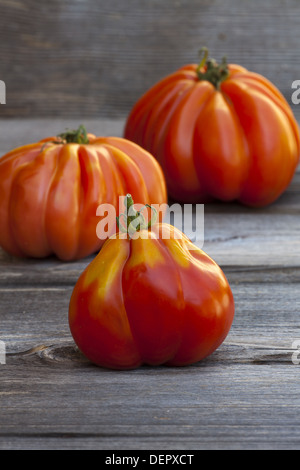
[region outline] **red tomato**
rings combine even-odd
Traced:
[[[74,340],[81,351],[87,358],[97,365],[114,369],[129,369],[136,368],[143,364],[155,365],[183,366],[194,363],[208,356],[219,347],[226,337],[232,325],[234,314],[234,301],[231,289],[222,270],[207,254],[195,247],[185,235],[169,224],[156,224],[147,230],[143,229],[138,232],[139,236],[129,239],[126,233],[120,233],[106,241],[100,252],[79,278],[71,297],[69,311],[69,324]]]
[[[116,137],[96,137],[91,134],[87,135],[81,126],[78,131],[62,134],[59,139],[52,137],[36,143],[15,149],[0,159],[0,247],[14,255],[40,258],[55,254],[59,259],[68,261],[85,257],[99,250],[104,242],[97,237],[96,230],[99,219],[96,215],[97,207],[104,203],[111,204],[118,208],[119,198],[131,192],[140,204],[164,204],[167,200],[165,181],[161,168],[155,159],[147,152],[132,142]]]
[[[225,60],[219,65],[213,60],[207,59],[207,51],[200,66],[194,64],[185,66],[157,83],[137,101],[127,119],[124,136],[151,152],[161,164],[165,174],[170,195],[177,200],[184,202],[198,202],[205,203],[217,199],[224,201],[237,200],[249,206],[264,206],[273,202],[285,191],[293,176],[299,161],[300,150],[299,129],[289,104],[275,86],[262,76],[249,71],[238,65],[227,65]]]

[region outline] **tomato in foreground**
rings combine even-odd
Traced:
[[[237,200],[246,205],[257,207],[271,204],[285,191],[292,179],[299,161],[300,149],[299,128],[289,104],[277,88],[263,76],[249,71],[240,65],[228,64],[225,59],[219,64],[214,60],[208,58],[208,51],[204,48],[204,57],[199,65],[193,64],[187,65],[161,80],[146,92],[135,104],[128,117],[123,135],[151,152],[161,164],[166,177],[169,194],[176,200],[183,202],[206,203],[216,200],[229,201]]]
[[[120,232],[106,241],[100,252],[79,278],[71,297],[69,309],[69,326],[75,342],[82,353],[92,362],[100,366],[113,369],[134,369],[144,364],[155,366],[164,364],[170,366],[184,366],[195,363],[208,356],[219,347],[226,337],[231,327],[234,316],[234,301],[232,292],[225,276],[220,268],[209,256],[199,249],[181,232],[169,224],[157,223],[148,228],[139,227],[138,231],[131,237],[126,233]],[[128,206],[133,206],[132,198],[128,196]]]
[[[118,213],[119,197],[124,197],[130,191],[141,204],[164,204],[167,200],[166,188],[164,176],[158,163],[150,154],[135,144],[124,139],[115,137],[97,137],[88,133],[81,125],[77,131],[72,131],[15,149],[0,159],[0,246],[9,253],[16,256],[42,258],[55,254],[60,260],[69,261],[82,258],[98,251],[105,241],[97,237],[96,228],[100,218],[96,215],[99,204],[112,204]]]

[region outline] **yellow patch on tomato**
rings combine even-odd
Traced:
[[[138,233],[140,236],[136,238],[131,241],[131,255],[129,259],[127,264],[130,267],[132,267],[143,264],[147,265],[149,268],[153,268],[158,265],[165,263],[165,259],[162,248],[155,234],[149,231],[144,230]]]
[[[98,284],[97,295],[100,297],[105,298],[107,292],[109,292],[119,273],[126,261],[129,255],[129,244],[127,240],[121,240],[117,238],[113,238],[106,241],[97,257],[91,263],[85,273],[83,287],[84,289],[96,280]]]
[[[181,240],[169,239],[171,240],[164,240],[164,244],[165,244],[169,252],[169,253],[175,262],[177,264],[181,267],[183,268],[187,268],[190,266],[191,258],[189,251],[186,248]]]

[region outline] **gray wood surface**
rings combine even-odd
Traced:
[[[219,60],[226,54],[229,61],[238,63],[266,76],[276,84],[290,101],[292,81],[299,79],[300,5],[298,0],[76,0],[20,0],[16,1],[0,0],[0,78],[7,84],[7,106],[0,106],[0,115],[16,117],[52,116],[79,117],[112,117],[125,116],[137,98],[159,79],[186,63],[198,61],[198,50],[206,45],[211,51],[211,55]],[[295,111],[299,117],[299,107],[295,106]]]
[[[265,209],[251,210],[239,205],[217,204],[205,206],[205,250],[221,265],[232,287],[236,304],[236,313],[233,326],[224,344],[209,358],[188,368],[146,367],[126,372],[114,372],[93,366],[76,349],[69,331],[67,318],[69,300],[74,284],[91,258],[72,263],[63,263],[53,259],[41,261],[16,259],[0,252],[0,340],[5,341],[7,349],[6,365],[0,365],[0,449],[62,449],[145,450],[258,449],[300,449],[300,443],[300,384],[299,365],[293,364],[292,357],[297,352],[294,342],[300,340],[299,301],[300,261],[300,175],[299,171],[286,193],[273,205]],[[0,121],[1,136],[0,153],[7,151],[9,141],[12,147],[78,125],[77,120],[61,120]],[[87,125],[91,132],[121,135],[124,121],[88,120]]]

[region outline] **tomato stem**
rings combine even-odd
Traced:
[[[200,57],[202,57],[201,61],[199,65],[196,70],[199,80],[204,80],[208,81],[214,85],[218,91],[222,82],[228,78],[229,74],[229,70],[226,56],[223,58],[221,64],[218,64],[216,60],[207,58],[209,57],[209,52],[207,48],[203,47],[200,51]]]
[[[84,125],[80,125],[78,129],[76,130],[69,130],[67,129],[65,133],[59,134],[57,137],[63,141],[63,143],[70,143],[87,144],[90,142],[89,141],[86,129]]]
[[[132,196],[127,193],[124,203],[126,211],[123,214],[122,212],[118,218],[117,216],[117,223],[119,228],[122,233],[127,233],[130,239],[138,231],[148,229],[156,222],[157,218],[157,213],[156,209],[148,204],[145,204],[138,212],[134,207],[134,202]],[[149,208],[153,211],[153,215],[148,224],[142,212],[145,208]],[[123,216],[125,225],[121,221]]]
[[[66,130],[66,132],[58,135],[56,138],[57,140],[46,141],[43,145],[41,149],[41,153],[47,145],[47,144],[51,143],[52,144],[58,144],[58,145],[71,143],[84,144],[89,144],[89,140],[87,132],[85,126],[82,125],[81,124],[77,130]]]

